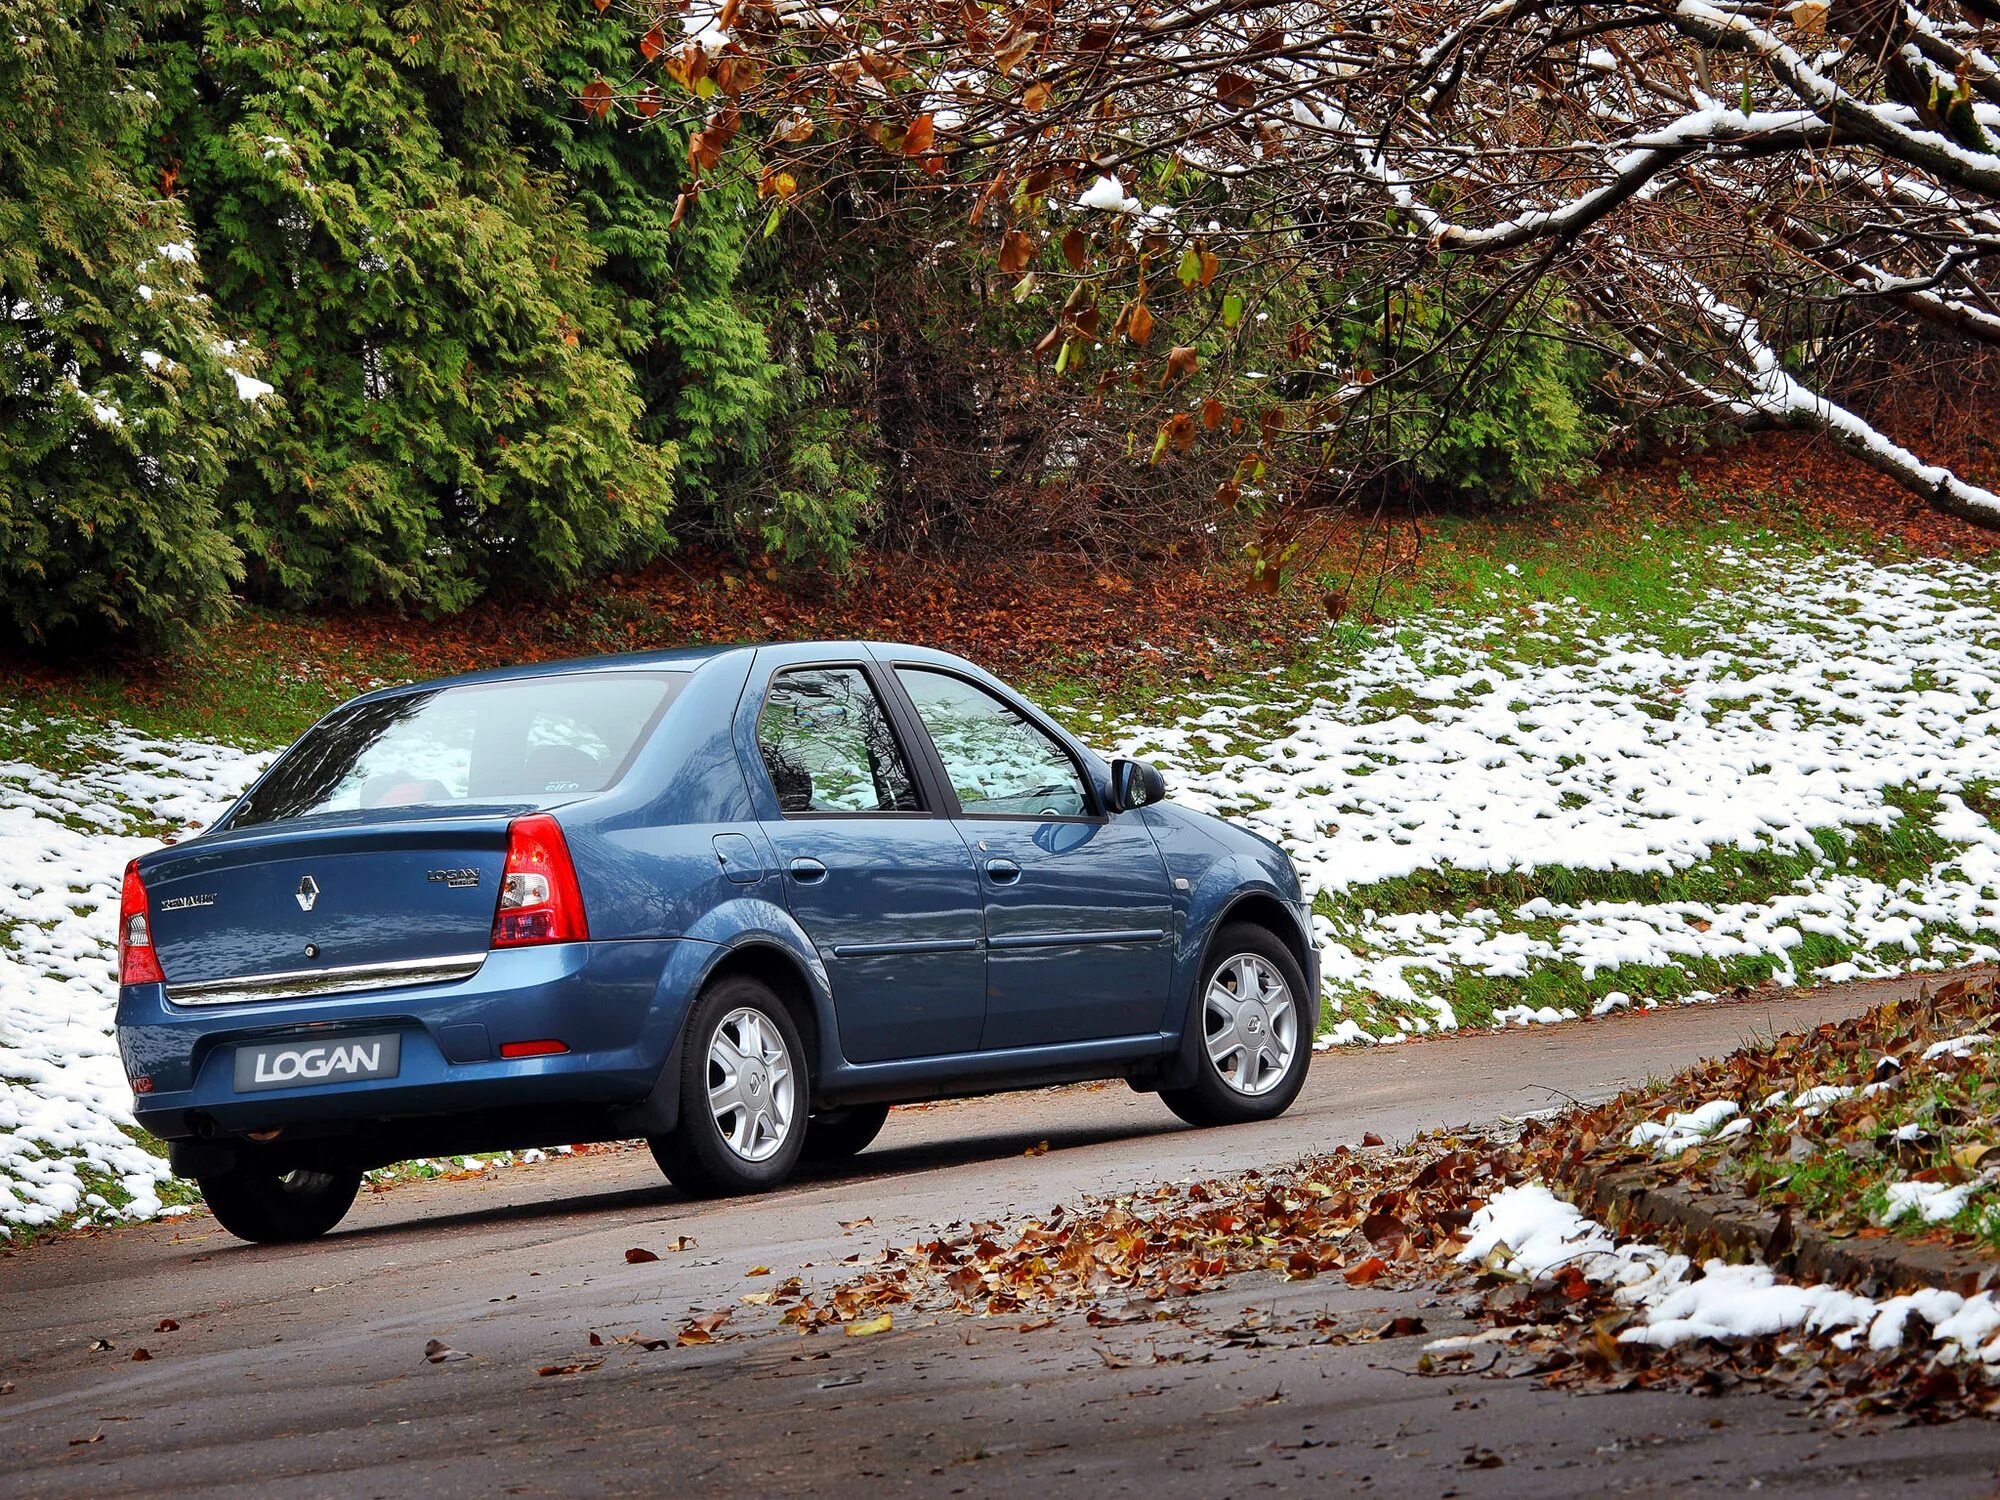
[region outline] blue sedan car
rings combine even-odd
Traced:
[[[966,661],[924,648],[852,641],[684,651],[506,669],[376,692],[347,703],[306,732],[207,832],[131,864],[121,901],[119,1040],[140,1123],[168,1142],[175,1172],[195,1179],[222,1225],[250,1241],[298,1240],[325,1233],[347,1212],[364,1170],[408,1157],[645,1136],[666,1176],[691,1195],[741,1193],[777,1185],[800,1159],[844,1158],[867,1146],[896,1102],[1120,1076],[1201,1125],[1277,1116],[1301,1089],[1319,1013],[1317,960],[1298,876],[1277,846],[1223,821],[1167,804],[1159,772],[1136,760],[1104,762],[1010,689]]]

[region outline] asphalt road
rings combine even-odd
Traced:
[[[768,1332],[698,1348],[643,1350],[619,1335],[668,1336],[696,1311],[735,1306],[756,1266],[826,1284],[847,1273],[841,1263],[951,1221],[1002,1218],[1087,1193],[1281,1163],[1372,1131],[1394,1141],[1433,1125],[1486,1123],[1612,1092],[1753,1036],[1842,1018],[1914,985],[1890,983],[1321,1056],[1294,1111],[1268,1126],[1195,1132],[1123,1085],[1054,1090],[895,1112],[879,1143],[849,1166],[755,1200],[691,1204],[667,1189],[643,1151],[583,1157],[365,1196],[340,1231],[309,1247],[244,1247],[203,1216],[75,1238],[0,1256],[0,1493],[41,1495],[219,1492],[303,1494],[987,1494],[1100,1492],[1203,1496],[1252,1493],[1538,1495],[1751,1489],[2000,1495],[2000,1424],[1838,1428],[1769,1396],[1565,1395],[1515,1381],[1414,1376],[1419,1339],[1350,1346],[1227,1348],[1191,1330],[921,1318],[870,1339]],[[1323,1313],[1356,1330],[1408,1311],[1435,1337],[1470,1326],[1436,1296],[1250,1278],[1202,1304],[1202,1322]],[[538,1368],[602,1359],[601,1367],[549,1378]],[[432,1338],[469,1357],[427,1363]],[[628,1247],[656,1250],[659,1261],[627,1264]]]

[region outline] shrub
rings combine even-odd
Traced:
[[[226,607],[239,556],[222,525],[217,496],[227,462],[265,402],[245,356],[222,339],[199,283],[188,229],[181,216],[108,145],[144,127],[148,79],[130,68],[136,32],[129,10],[71,0],[0,0],[0,164],[0,487],[0,607],[10,631],[33,643],[117,634],[159,637],[214,620]]]

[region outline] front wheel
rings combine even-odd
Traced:
[[[1233,923],[1219,931],[1198,983],[1188,1022],[1199,1052],[1193,1085],[1161,1090],[1161,1099],[1181,1118],[1199,1126],[1244,1123],[1275,1118],[1290,1106],[1303,1085],[1310,1055],[1309,1008],[1303,972],[1286,946],[1264,928]]]
[[[693,1197],[728,1196],[765,1190],[782,1183],[797,1162],[805,1131],[809,1082],[803,1070],[804,1049],[788,1010],[766,984],[739,974],[722,979],[701,995],[688,1022],[683,1049],[679,1120],[672,1133],[648,1139],[657,1163],[674,1185]]]
[[[358,1169],[325,1171],[302,1169],[285,1172],[243,1167],[224,1173],[197,1177],[197,1183],[213,1216],[233,1236],[256,1243],[303,1242],[324,1235],[343,1219],[358,1191],[362,1174]]]

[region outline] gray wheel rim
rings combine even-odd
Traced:
[[[755,1008],[741,1007],[726,1014],[714,1032],[708,1055],[709,1105],[720,1136],[732,1152],[748,1162],[763,1162],[776,1154],[790,1136],[794,1119],[795,1089],[793,1064],[783,1037],[769,1017]]]
[[[1288,983],[1273,963],[1256,953],[1244,953],[1225,958],[1213,973],[1205,993],[1203,1010],[1206,1051],[1221,1081],[1236,1093],[1252,1097],[1270,1092],[1287,1077],[1298,1049],[1298,1012]]]

